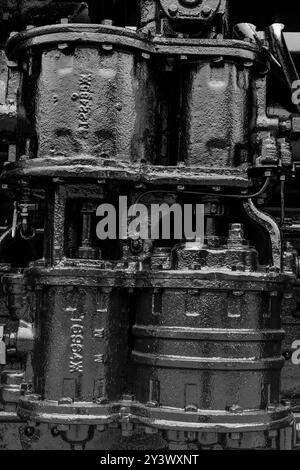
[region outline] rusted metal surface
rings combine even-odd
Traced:
[[[61,2],[24,0],[13,9],[9,2],[0,2],[3,13],[3,45],[0,56],[0,120],[1,190],[0,257],[1,286],[0,299],[0,449],[173,449],[177,450],[234,449],[290,449],[296,445],[300,379],[292,363],[294,341],[298,339],[299,282],[298,165],[292,142],[297,141],[297,109],[290,103],[290,89],[277,78],[285,79],[276,50],[269,50],[263,33],[246,24],[229,0],[147,0],[120,2]],[[102,242],[97,236],[97,208],[101,203],[117,206],[119,196],[127,196],[129,204],[202,204],[204,208],[204,241],[176,238],[170,233],[168,240],[135,240],[132,235]],[[233,31],[237,22],[240,30],[254,32],[240,40]]]

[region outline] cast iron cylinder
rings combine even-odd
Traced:
[[[239,291],[231,291],[225,284],[218,290],[208,289],[200,292],[177,289],[166,289],[160,294],[145,290],[142,294],[137,294],[137,323],[134,329],[136,340],[133,358],[137,366],[137,376],[135,382],[136,398],[142,402],[157,402],[161,406],[179,408],[194,407],[201,410],[227,410],[234,406],[249,410],[262,410],[279,402],[280,382],[280,372],[283,365],[281,354],[281,342],[283,335],[280,326],[279,300],[275,293],[245,290],[241,281]],[[156,308],[159,294],[161,304]],[[155,382],[155,393],[153,396],[153,382]]]
[[[8,45],[8,53],[14,56],[25,64],[19,108],[19,154],[38,158],[64,156],[92,156],[117,161],[131,162],[152,161],[154,149],[156,96],[154,74],[151,68],[151,62],[143,47],[143,40],[135,33],[119,28],[91,25],[56,25],[47,27],[35,28],[17,36],[13,36]]]
[[[181,74],[182,86],[182,108],[180,124],[181,146],[182,158],[187,165],[196,167],[231,168],[241,167],[250,164],[252,159],[251,136],[255,123],[255,96],[254,92],[255,78],[252,68],[228,57],[215,57],[211,60],[201,59],[196,63],[183,66]]]
[[[121,292],[112,294],[103,292],[99,289],[76,286],[72,287],[62,286],[51,286],[43,289],[42,294],[38,299],[40,306],[39,314],[36,320],[36,329],[37,333],[35,353],[33,357],[34,377],[34,391],[46,400],[58,401],[67,399],[70,403],[77,402],[93,403],[108,399],[113,400],[120,399],[124,390],[127,352],[127,332],[124,311],[126,307],[126,296]]]

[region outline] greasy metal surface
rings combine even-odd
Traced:
[[[282,244],[281,233],[277,224],[275,220],[269,215],[263,213],[256,208],[251,199],[244,203],[244,207],[249,217],[255,220],[262,225],[263,225],[270,235],[270,240],[272,247],[272,259],[274,267],[280,270],[282,263]]]
[[[37,157],[42,158],[51,155],[77,155],[83,154],[102,157],[108,156],[114,160],[138,162],[142,160],[151,161],[154,148],[155,126],[155,87],[147,61],[143,60],[137,61],[134,56],[122,51],[112,53],[102,54],[95,48],[76,48],[72,51],[59,51],[55,48],[46,52],[41,56],[40,71],[33,72],[38,76],[37,81],[28,75],[26,86],[30,94],[35,90],[35,101],[24,105],[26,124],[29,131],[21,135],[29,140],[33,153],[37,141]],[[20,147],[20,152],[25,152]]]
[[[254,78],[251,70],[246,67],[241,69],[238,63],[224,59],[223,64],[218,60],[214,63],[201,62],[181,67],[182,93],[183,104],[181,118],[181,147],[182,157],[190,166],[231,167],[245,166],[251,164],[251,148],[249,139],[252,130],[251,125],[256,112],[253,102]],[[198,109],[190,105],[197,102],[202,104]]]

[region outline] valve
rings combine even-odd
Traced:
[[[21,193],[19,202],[17,201],[14,202],[13,225],[12,230],[12,238],[15,238],[16,232],[19,227],[21,237],[26,240],[30,240],[35,237],[36,231],[32,225],[30,220],[31,218],[31,213],[38,211],[38,205],[30,201],[31,196],[31,192],[27,182],[21,181]]]
[[[8,331],[3,334],[6,347],[10,350],[13,351],[19,355],[25,355],[33,350],[34,342],[34,328],[32,323],[27,322],[21,319],[18,326],[17,331],[13,332]]]

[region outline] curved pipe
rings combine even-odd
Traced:
[[[14,227],[10,226],[0,237],[0,250],[1,248],[1,247],[4,242],[9,235],[12,234],[12,228]]]
[[[262,194],[267,190],[269,186],[271,181],[271,177],[267,177],[264,184],[260,190],[253,194],[242,195],[238,194],[235,195],[231,194],[219,194],[215,192],[213,193],[197,191],[193,192],[194,191],[182,191],[182,193],[192,195],[216,196],[227,198],[244,199],[246,200],[258,197]],[[173,194],[177,191],[167,190],[151,190],[141,194],[136,200],[134,204],[138,204],[145,196],[153,194]]]
[[[268,49],[264,44],[260,38],[257,33],[256,28],[253,24],[247,23],[237,23],[234,28],[234,32],[237,37],[242,40],[248,39],[253,42],[257,44],[267,55],[268,57],[277,67],[282,68],[280,63]]]
[[[280,270],[282,269],[282,235],[279,227],[275,220],[269,215],[261,211],[256,207],[251,199],[244,202],[243,206],[248,216],[257,223],[267,230],[270,236],[272,249],[272,262],[274,267]]]

